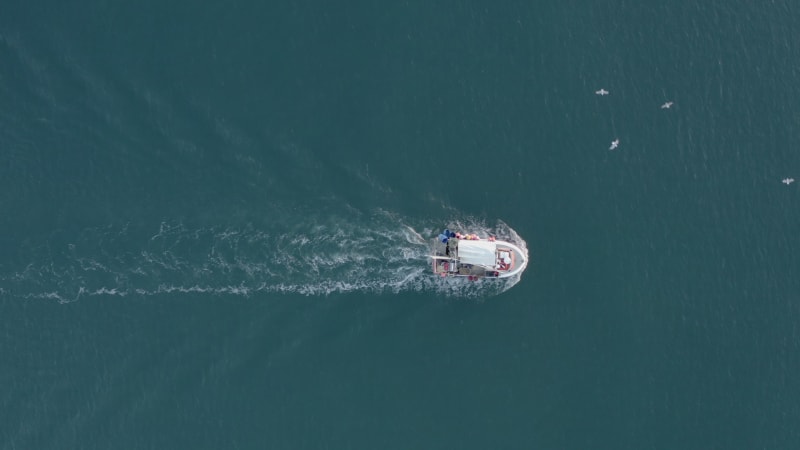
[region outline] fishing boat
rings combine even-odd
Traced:
[[[433,273],[442,277],[466,277],[472,280],[484,278],[508,278],[522,273],[526,268],[528,261],[528,255],[526,250],[511,242],[499,240],[492,236],[482,238],[475,234],[467,234],[455,233],[447,229],[434,240],[431,255]]]

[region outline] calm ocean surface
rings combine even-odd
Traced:
[[[9,0],[0,20],[0,449],[414,449],[789,450],[800,446],[800,185],[780,182],[800,174],[800,3],[793,1],[702,0],[577,2],[419,2],[290,2],[88,1],[79,8],[67,2]],[[532,263],[517,283],[446,283],[427,274],[427,241],[446,227],[524,238]]]

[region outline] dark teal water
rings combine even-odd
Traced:
[[[780,182],[800,175],[800,7],[793,2],[704,1],[636,2],[620,0],[597,5],[584,2],[351,3],[336,6],[310,1],[281,5],[258,2],[38,2],[10,1],[0,16],[0,449],[162,449],[172,448],[377,449],[795,449],[800,447],[800,256],[800,185]],[[518,236],[526,242],[532,263],[517,283],[449,283],[427,275],[426,241],[446,226]]]

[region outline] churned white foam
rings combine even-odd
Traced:
[[[2,292],[25,298],[52,299],[61,302],[71,302],[86,297],[113,296],[120,297],[153,296],[169,294],[232,296],[256,296],[260,294],[296,294],[314,296],[356,292],[373,293],[429,292],[449,296],[484,298],[499,294],[518,282],[520,278],[469,280],[437,277],[431,274],[428,257],[431,239],[441,231],[435,224],[417,229],[394,213],[379,211],[356,222],[335,216],[321,215],[306,217],[300,222],[260,229],[256,226],[193,228],[180,223],[162,222],[154,231],[106,228],[85,230],[57,255],[32,255],[33,261],[21,270],[10,274],[0,274],[0,281],[7,285]],[[464,220],[441,224],[445,227],[513,241],[526,251],[525,242],[502,221],[492,228],[479,220]]]

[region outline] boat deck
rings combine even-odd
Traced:
[[[433,269],[434,273],[439,274],[448,271],[451,276],[462,276],[483,277],[487,275],[487,270],[480,266],[469,264],[457,263],[457,271],[454,272],[450,266],[449,260],[444,259],[434,260]],[[447,249],[448,246],[437,239],[432,241],[432,248],[431,255],[443,258],[457,258],[457,243],[454,247],[451,240],[449,255]]]

